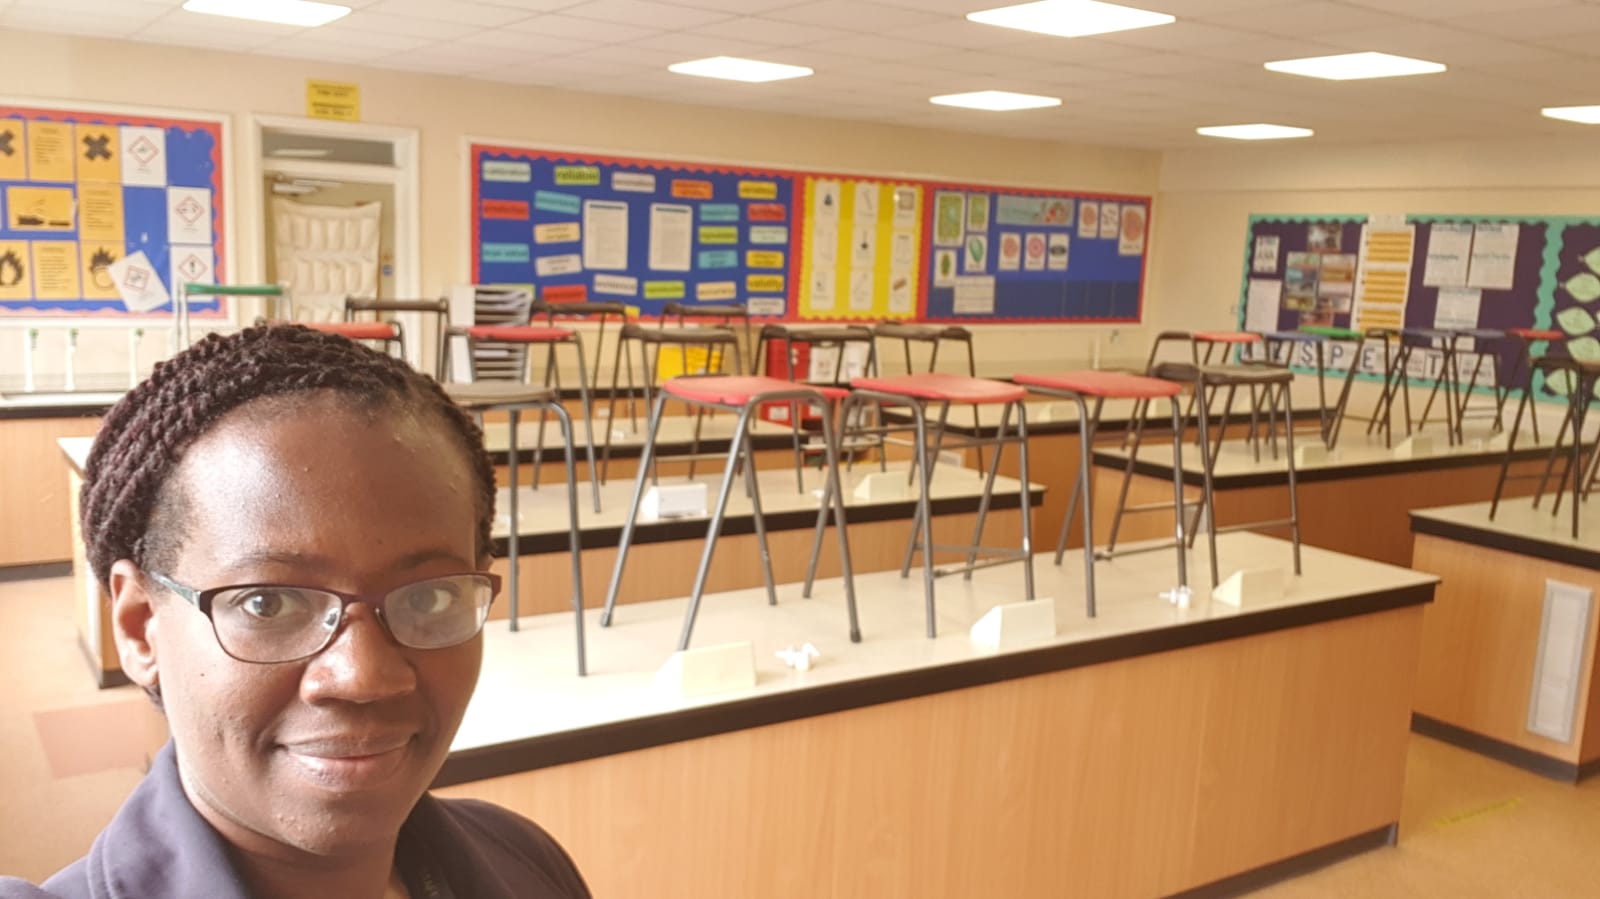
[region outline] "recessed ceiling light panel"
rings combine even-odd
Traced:
[[[1541,110],[1542,115],[1546,117],[1584,124],[1600,124],[1600,106],[1594,105],[1586,106],[1550,107]]]
[[[190,12],[302,27],[318,27],[348,15],[352,10],[347,6],[303,0],[187,0],[181,8]]]
[[[1263,123],[1200,127],[1195,130],[1203,136],[1243,140],[1266,140],[1311,137],[1314,133],[1311,129]]]
[[[1349,80],[1394,77],[1446,72],[1446,65],[1429,61],[1375,52],[1356,53],[1268,62],[1263,65],[1269,71],[1332,80]]]
[[[1058,98],[1037,95],[991,90],[965,93],[937,96],[930,98],[930,102],[939,105],[995,111],[1010,111],[1060,106],[1062,101]]]
[[[672,64],[668,67],[669,71],[680,74],[756,83],[810,76],[815,72],[806,67],[732,57],[720,56]]]
[[[1055,36],[1076,37],[1130,30],[1172,23],[1175,16],[1092,0],[1038,0],[1040,1],[968,13],[967,18],[974,22]]]

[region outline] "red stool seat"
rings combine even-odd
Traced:
[[[569,329],[545,326],[531,326],[480,325],[464,327],[461,332],[474,339],[535,344],[564,342],[573,338],[575,332]]]
[[[1512,328],[1505,331],[1507,335],[1530,341],[1551,341],[1564,339],[1565,335],[1562,331],[1527,328]]]
[[[1176,396],[1182,389],[1178,383],[1155,378],[1116,372],[1089,370],[1054,374],[1018,374],[1013,379],[1016,383],[1031,387],[1070,391],[1089,396],[1113,399],[1147,399]]]
[[[792,393],[814,391],[830,401],[838,401],[848,396],[849,391],[844,388],[803,384],[783,379],[761,376],[705,376],[701,377],[679,377],[668,380],[661,388],[668,394],[683,400],[733,406],[744,405],[767,394]]]
[[[353,340],[388,340],[399,339],[399,330],[393,323],[385,322],[307,322],[306,326],[321,332],[335,334]]]
[[[1212,343],[1236,344],[1257,343],[1262,339],[1258,333],[1239,331],[1201,331],[1193,333],[1192,338],[1197,341]]]
[[[997,404],[1019,402],[1027,396],[1026,388],[1016,384],[938,372],[854,379],[851,384],[856,388],[915,399],[964,405]]]

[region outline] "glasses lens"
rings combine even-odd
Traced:
[[[305,657],[319,651],[338,627],[342,602],[337,595],[313,589],[275,586],[254,586],[230,589],[217,594],[212,601],[211,616],[219,642],[228,653],[241,660],[264,663],[287,661]]]
[[[483,575],[464,574],[424,581],[402,587],[388,594],[383,601],[384,620],[395,639],[403,645],[423,649],[443,648],[464,642],[477,634],[485,622],[495,592],[491,579]]]

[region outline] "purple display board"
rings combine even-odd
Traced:
[[[1355,256],[1359,251],[1363,222],[1328,219],[1298,218],[1259,220],[1252,224],[1246,262],[1246,288],[1250,278],[1285,280],[1285,293],[1279,309],[1276,330],[1294,331],[1304,325],[1318,324],[1349,328],[1352,313],[1348,305],[1341,312],[1328,294],[1318,298],[1322,255]],[[1309,283],[1309,290],[1294,297],[1288,283],[1296,272],[1291,270],[1291,258],[1302,255],[1316,257],[1315,264],[1320,276]],[[1271,268],[1256,268],[1255,249],[1260,238],[1278,240],[1276,264]],[[1314,230],[1318,239],[1317,246],[1312,245]],[[1296,271],[1305,271],[1297,265]],[[1356,270],[1352,264],[1352,277]]]

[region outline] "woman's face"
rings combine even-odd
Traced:
[[[189,799],[213,825],[241,849],[275,853],[284,847],[326,857],[390,842],[444,760],[476,682],[481,659],[481,636],[447,649],[416,650],[394,643],[366,603],[353,604],[333,642],[310,660],[267,665],[239,662],[222,651],[206,617],[188,603],[148,582],[153,613],[146,634]],[[361,412],[335,396],[312,394],[252,403],[232,413],[192,446],[174,475],[182,526],[172,570],[160,573],[196,589],[251,583],[284,583],[375,596],[417,580],[476,569],[474,486],[466,457],[442,420],[389,411]]]

